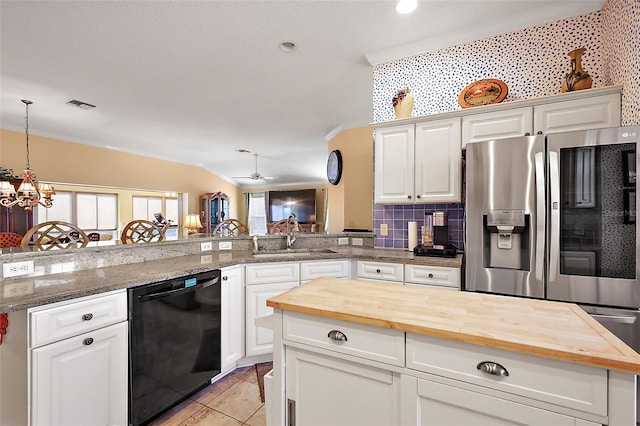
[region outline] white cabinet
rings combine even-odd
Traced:
[[[544,134],[620,126],[621,114],[621,104],[620,93],[600,96],[594,96],[589,98],[555,102],[534,106],[534,112],[533,129],[534,133],[542,132]]]
[[[400,425],[400,374],[391,367],[404,365],[404,333],[398,331],[301,314],[291,312],[285,316],[282,329],[284,341],[289,343],[286,349],[286,399],[289,405],[290,424],[300,425],[363,425]],[[374,366],[360,361],[364,358],[383,362]],[[320,354],[305,348],[317,348],[324,352]]]
[[[31,425],[83,425],[114,425],[127,424],[127,388],[128,384],[127,341],[127,322],[113,325],[43,346],[32,350],[31,357],[32,387]]]
[[[404,279],[405,284],[410,285],[420,285],[445,289],[460,290],[460,268],[410,264],[405,264]]]
[[[527,133],[532,134],[533,130],[533,108],[529,107],[523,108],[516,108],[485,113],[469,115],[462,118],[462,147],[465,148],[467,143],[481,142],[490,140],[524,136]]]
[[[501,106],[499,110],[481,113],[470,114],[462,117],[462,147],[469,143],[523,136],[527,134],[546,134],[620,126],[620,93],[614,93],[597,95],[582,93],[578,99],[564,100],[554,97],[546,101],[538,100],[531,106],[508,108]]]
[[[111,425],[128,424],[128,348],[127,299],[126,292],[120,292],[80,299],[32,309],[28,311],[30,329],[31,425]]]
[[[375,261],[357,261],[356,266],[356,273],[358,279],[374,280],[397,284],[403,284],[404,278],[404,267],[402,263],[377,262]]]
[[[540,425],[553,426],[595,426],[599,423],[581,420],[569,416],[484,394],[480,392],[461,388],[451,384],[445,384],[430,380],[420,379],[409,376],[403,376],[403,411],[402,424],[420,426],[475,425],[473,426],[525,425],[536,426]]]
[[[245,287],[246,303],[245,307],[246,313],[245,356],[253,356],[271,353],[273,349],[273,333],[270,329],[256,326],[255,319],[272,315],[273,309],[266,306],[266,300],[282,293],[300,284],[299,262],[283,262],[281,263],[270,263],[250,265],[246,265],[246,283]]]
[[[295,348],[287,348],[286,397],[290,419],[288,424],[293,424],[297,426],[339,425],[350,426],[387,426],[400,424],[400,374],[392,371],[330,356],[323,355]]]
[[[324,261],[308,261],[300,263],[300,276],[301,284],[320,277],[344,278],[346,279],[350,278],[350,268],[351,262],[348,260],[328,260]]]
[[[453,202],[460,202],[460,117],[450,119],[434,120],[385,128],[376,128],[375,133],[375,203],[397,204]]]
[[[236,367],[236,362],[244,356],[245,327],[244,323],[245,319],[244,312],[245,308],[244,297],[244,266],[234,266],[221,269],[221,298],[222,302],[221,307],[221,369],[223,373],[231,370]]]

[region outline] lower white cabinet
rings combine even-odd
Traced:
[[[289,424],[300,426],[337,425],[362,426],[387,426],[400,424],[400,374],[383,368],[374,367],[338,358],[314,353],[309,351],[288,347],[286,351],[287,366],[286,377],[286,390],[287,410],[290,416]]]
[[[405,279],[404,280],[406,285],[420,285],[443,289],[460,290],[460,268],[422,265],[406,264],[404,272]]]
[[[266,306],[266,300],[282,293],[300,284],[300,271],[299,262],[284,262],[280,263],[270,263],[250,265],[246,265],[245,306],[246,317],[245,356],[251,356],[269,354],[273,349],[273,330],[255,325],[256,319],[272,314],[272,308]]]
[[[31,399],[32,425],[88,426],[93,425],[126,425],[128,421],[127,414],[128,363],[127,358],[127,322],[116,324],[34,349],[31,354],[31,364],[32,382]]]
[[[128,425],[128,345],[127,296],[125,290],[111,293],[53,304],[29,310],[30,350],[29,348],[31,386],[30,393],[31,418],[30,425],[35,426],[41,425],[80,426]]]
[[[357,278],[360,279],[381,281],[389,283],[403,284],[404,276],[404,265],[400,263],[380,262],[374,261],[357,261],[356,266],[356,270]]]
[[[274,348],[274,382],[271,387],[282,396],[272,395],[272,399],[283,403],[282,409],[271,411],[272,425],[324,425],[339,426],[372,425],[458,426],[462,425],[485,426],[507,425],[592,426],[606,424],[615,426],[627,424],[628,413],[617,413],[610,403],[622,395],[611,378],[613,372],[600,368],[442,339],[294,312],[278,310],[273,322],[280,332]],[[376,331],[382,334],[380,338],[373,337]]]
[[[244,356],[245,325],[244,280],[244,265],[221,268],[221,297],[222,301],[221,308],[221,369],[223,373],[231,370],[236,367],[236,362]]]
[[[448,426],[471,425],[477,426],[524,425],[535,426],[539,425],[552,426],[595,426],[599,424],[546,410],[484,394],[479,391],[474,391],[448,384],[403,375],[402,380],[403,425],[430,426]]]

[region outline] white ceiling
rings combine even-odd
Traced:
[[[90,1],[0,1],[0,126],[24,132],[24,106],[19,100],[28,98],[35,103],[30,107],[30,133],[190,164],[196,164],[243,187],[265,186],[265,181],[231,180],[235,176],[248,176],[255,171],[254,155],[236,152],[241,148],[259,155],[258,168],[263,175],[273,177],[268,186],[326,183],[327,139],[341,129],[369,124],[372,119],[372,65],[601,9],[603,1],[579,0],[421,1],[413,15],[397,15],[394,1]],[[98,106],[88,111],[64,105],[72,98]],[[281,52],[278,45],[284,41],[294,42],[298,49],[292,53]]]

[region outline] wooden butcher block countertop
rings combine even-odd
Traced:
[[[274,308],[302,313],[452,340],[582,364],[640,374],[640,356],[575,304],[466,292],[459,292],[424,287],[327,278],[320,278],[267,300],[267,305]]]

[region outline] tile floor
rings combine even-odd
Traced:
[[[266,426],[265,406],[260,400],[260,393],[254,366],[240,367],[222,379],[193,395],[187,400],[172,409],[149,425],[153,426]]]

